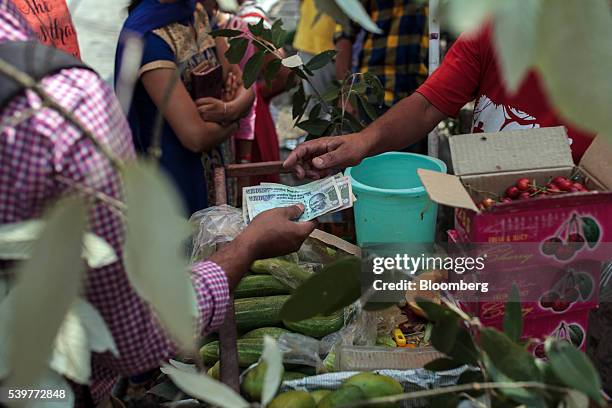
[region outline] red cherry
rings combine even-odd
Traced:
[[[562,241],[560,238],[556,237],[551,237],[543,242],[541,247],[542,251],[545,255],[551,256],[555,254],[558,248],[562,245]]]
[[[561,191],[557,185],[553,183],[548,183],[546,187],[547,191],[554,194],[561,193]]]
[[[564,180],[558,183],[555,183],[559,188],[562,191],[568,191],[573,187],[571,182],[568,180]]]
[[[530,198],[530,194],[526,191],[522,191],[519,195],[518,199],[521,200],[529,200]]]
[[[586,241],[584,237],[581,234],[577,233],[573,233],[568,236],[568,245],[572,246],[575,251],[581,250],[583,246],[584,246]]]
[[[552,183],[556,185],[558,185],[563,182],[567,181],[569,180],[565,177],[561,176],[556,176],[558,177],[553,178]]]
[[[519,197],[520,191],[516,186],[510,186],[506,191],[506,196],[512,199],[515,199]]]
[[[569,192],[572,193],[580,192],[581,191],[577,188],[573,186],[568,189],[570,190],[566,190]]]
[[[581,183],[577,182],[573,182],[573,187],[577,188],[577,189],[582,191],[583,190],[585,189],[584,185]]]
[[[555,253],[555,257],[560,260],[564,261],[568,260],[574,256],[575,251],[572,245],[570,244],[563,244],[557,248],[557,250]]]
[[[516,186],[519,189],[517,190],[525,191],[529,189],[530,185],[530,180],[526,178],[522,178],[518,180],[517,179]]]
[[[514,201],[510,198],[508,197],[504,197],[506,198],[503,198],[501,202],[504,203],[511,203]]]
[[[562,312],[568,309],[570,305],[570,302],[560,299],[559,299],[555,301],[552,306],[553,311],[560,312]]]

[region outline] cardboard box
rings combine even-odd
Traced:
[[[595,140],[578,165],[574,165],[565,128],[555,127],[528,130],[460,135],[451,137],[449,145],[455,176],[419,169],[418,173],[431,199],[437,203],[455,208],[455,227],[459,241],[489,243],[518,242],[541,242],[560,233],[560,228],[572,219],[587,220],[598,231],[597,242],[612,242],[612,144],[600,136]],[[507,187],[514,184],[517,179],[524,177],[535,179],[538,185],[544,185],[555,176],[568,176],[579,174],[588,188],[595,191],[587,193],[570,193],[497,204],[487,211],[480,211],[475,204],[488,196],[481,192],[488,192],[503,196]]]

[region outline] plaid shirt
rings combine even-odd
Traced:
[[[370,72],[376,75],[381,81],[385,90],[385,103],[389,106],[414,92],[427,78],[428,70],[428,8],[417,0],[360,0],[372,19],[382,31],[381,35],[366,32],[361,53],[359,57],[359,72]],[[353,25],[352,29],[337,33],[336,38],[347,38],[354,42],[357,33],[360,29],[358,25]]]
[[[120,180],[107,159],[94,147],[93,143],[56,112],[48,108],[42,108],[37,113],[13,127],[3,127],[0,137],[0,223],[12,223],[39,217],[46,206],[70,188],[58,181],[59,175],[77,184],[90,187],[115,198],[120,198]],[[113,336],[119,351],[118,359],[109,353],[93,354],[91,392],[94,400],[98,401],[111,390],[112,386],[119,375],[127,376],[145,372],[172,356],[175,350],[174,346],[159,326],[155,317],[131,287],[122,263],[118,262],[107,267],[88,271],[85,296],[102,315]],[[108,145],[117,155],[125,160],[134,159],[134,153],[129,129],[112,90],[92,71],[74,68],[64,70],[41,81],[42,86],[53,98],[76,116],[91,130],[101,143]],[[206,262],[195,265],[192,270],[192,279],[197,292],[202,329],[207,330],[215,328],[223,321],[229,297],[227,280],[223,271],[214,263]],[[90,215],[90,230],[111,244],[120,257],[124,236],[120,218],[103,203],[94,206]],[[26,40],[32,38],[31,33],[9,0],[0,0],[0,42]],[[41,99],[32,91],[27,91],[12,100],[0,112],[0,123],[4,124],[19,113],[41,106]]]

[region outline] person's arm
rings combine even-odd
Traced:
[[[211,256],[209,261],[213,262],[223,269],[227,277],[230,289],[233,289],[248,270],[252,262],[257,259],[263,259],[283,255],[297,251],[305,240],[312,232],[316,226],[316,222],[300,222],[292,221],[301,215],[304,209],[302,205],[295,205],[290,207],[278,208],[264,212],[254,218],[247,228],[233,241]]]
[[[207,151],[221,143],[236,131],[237,127],[235,123],[224,126],[214,122],[205,122],[201,117],[196,105],[181,81],[176,79],[175,69],[159,68],[142,73],[141,80],[145,89],[157,107],[161,110],[164,117],[177,136],[183,146],[196,153]],[[166,90],[173,81],[176,81],[167,101],[164,105]]]
[[[335,45],[337,53],[336,56],[335,65],[336,79],[340,81],[344,80],[348,74],[352,73],[352,51],[353,43],[350,38],[346,37],[341,37],[336,40]]]
[[[299,177],[320,178],[334,168],[352,166],[357,164],[366,157],[392,150],[399,150],[414,144],[426,136],[440,121],[449,116],[456,116],[462,106],[474,98],[480,79],[481,72],[484,66],[483,59],[483,36],[462,38],[455,43],[436,72],[412,95],[400,101],[368,127],[359,133],[342,136],[321,138],[301,144],[291,153],[284,163],[285,168],[294,169]]]

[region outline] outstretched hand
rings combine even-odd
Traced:
[[[357,165],[365,158],[369,150],[366,138],[361,134],[358,133],[341,136],[324,137],[303,143],[296,148],[288,157],[283,164],[284,168],[294,170],[300,180],[305,177],[316,179],[329,175],[334,168],[343,168]]]

